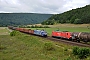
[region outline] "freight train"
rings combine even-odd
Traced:
[[[77,41],[78,42],[82,41],[86,42],[90,42],[90,33],[82,32],[75,32],[61,31],[52,31],[52,32],[51,36],[54,37],[67,39],[73,41]],[[47,37],[47,32],[43,30],[37,30],[39,29],[35,30],[34,30],[22,28],[10,26],[8,28],[10,29],[19,31],[25,33],[36,35],[44,37]]]

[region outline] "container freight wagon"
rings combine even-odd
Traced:
[[[24,28],[19,28],[20,33],[21,32],[24,32]]]
[[[29,33],[29,29],[23,29],[24,34],[25,33]]]
[[[34,34],[34,30],[29,29],[28,33],[30,34]]]
[[[8,26],[9,29],[13,29],[13,26]]]

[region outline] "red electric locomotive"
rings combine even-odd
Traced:
[[[52,33],[52,37],[62,38],[69,39],[75,39],[72,37],[72,33],[71,32],[63,31],[53,31]]]

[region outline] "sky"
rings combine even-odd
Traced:
[[[41,13],[52,14],[56,14],[63,13],[63,12],[78,8],[83,7],[90,4],[90,0],[0,0],[0,13]]]

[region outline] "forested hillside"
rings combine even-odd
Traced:
[[[90,5],[88,5],[86,6],[81,8],[73,9],[69,11],[59,14],[54,15],[49,18],[49,19],[44,21],[43,23],[42,21],[42,24],[51,25],[59,23],[70,23],[77,24],[81,24],[86,23],[84,24],[90,23]]]
[[[33,24],[40,23],[45,20],[47,20],[50,16],[51,18],[52,14],[43,14],[29,13],[0,13],[0,26],[14,25],[20,25]]]

